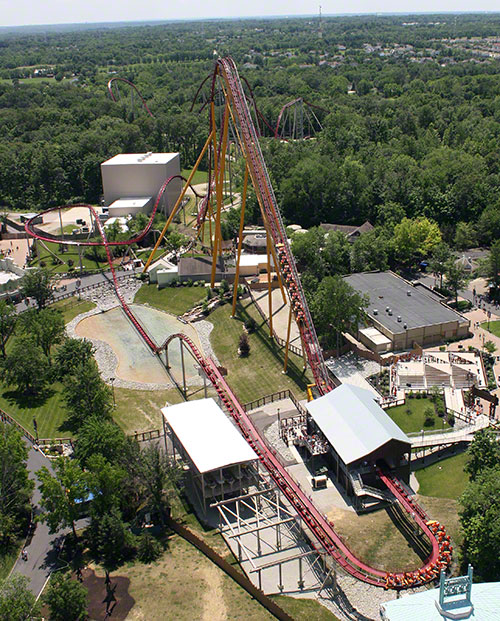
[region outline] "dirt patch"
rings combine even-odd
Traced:
[[[227,618],[227,609],[224,599],[222,585],[223,585],[221,572],[213,565],[203,567],[202,575],[208,586],[208,590],[204,594],[202,600],[202,621],[225,621]]]
[[[106,604],[103,602],[107,595],[107,591],[105,577],[96,575],[94,570],[87,568],[82,571],[83,583],[88,590],[88,613],[90,618],[94,621],[103,621],[109,617],[106,614]],[[124,621],[135,604],[135,600],[130,596],[129,591],[130,581],[127,577],[111,575],[110,589],[116,601],[111,601],[109,607],[113,620],[118,621]]]

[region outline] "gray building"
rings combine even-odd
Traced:
[[[353,274],[344,278],[357,292],[368,295],[369,302],[366,312],[373,327],[391,343],[384,343],[384,349],[394,351],[410,349],[416,344],[424,347],[436,344],[449,339],[464,338],[468,335],[470,323],[468,319],[442,302],[432,292],[421,286],[415,286],[392,272],[373,272]],[[361,329],[356,336],[361,342],[374,351],[381,351],[381,342],[385,339],[380,339],[369,331]]]

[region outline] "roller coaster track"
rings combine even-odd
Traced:
[[[113,91],[113,86],[115,83],[122,82],[126,84],[131,87],[132,98],[134,91],[140,99],[144,108],[150,117],[154,118],[154,116],[148,107],[146,102],[137,88],[132,82],[124,78],[118,77],[114,77],[109,80],[107,85],[107,89],[109,94],[111,98],[114,102],[120,102],[119,96],[118,99]]]
[[[451,557],[450,538],[436,521],[429,521],[424,511],[409,495],[405,488],[394,476],[379,469],[377,473],[380,479],[392,493],[395,499],[417,524],[430,541],[432,549],[429,557],[421,568],[413,572],[391,573],[371,567],[360,560],[352,553],[335,530],[333,524],[319,511],[310,498],[285,468],[275,451],[266,444],[241,404],[212,359],[204,357],[190,339],[184,334],[170,335],[163,344],[158,345],[152,340],[131,310],[120,292],[112,261],[111,248],[116,245],[128,245],[141,240],[149,231],[161,197],[160,193],[149,222],[140,234],[130,240],[109,242],[94,207],[86,205],[95,221],[101,241],[58,240],[62,243],[89,246],[104,246],[111,271],[116,294],[125,313],[153,353],[160,354],[175,339],[180,339],[189,349],[213,386],[225,407],[278,487],[284,494],[307,526],[314,546],[318,546],[333,558],[347,573],[364,582],[379,587],[402,589],[420,585],[437,577],[441,569],[446,567]],[[279,210],[259,144],[258,136],[250,116],[246,100],[234,62],[229,57],[217,61],[214,76],[218,73],[224,82],[240,147],[243,152],[268,231],[277,250],[280,264],[308,361],[320,393],[325,394],[334,388],[327,371],[292,254],[287,239]],[[36,216],[27,222],[25,227],[28,235],[50,242],[55,242],[32,227]],[[161,188],[161,195],[173,178],[169,178]],[[46,209],[43,214],[59,208]]]

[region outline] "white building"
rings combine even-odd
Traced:
[[[105,204],[110,207],[110,214],[119,216],[140,211],[150,211],[164,182],[173,175],[180,175],[180,159],[178,153],[155,153],[150,152],[141,154],[119,154],[101,164],[101,171]],[[163,195],[160,208],[166,215],[170,212],[181,191],[182,183],[181,179],[175,179],[168,186]]]

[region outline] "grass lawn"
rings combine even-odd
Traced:
[[[339,621],[327,608],[323,606],[317,601],[313,599],[306,599],[290,597],[279,595],[281,596],[270,596],[275,602],[296,621]]]
[[[166,403],[173,404],[183,401],[181,394],[177,389],[151,391],[135,390],[120,388],[115,388],[116,408],[114,412],[114,419],[121,426],[125,433],[130,434],[139,431],[162,428],[161,414],[160,408],[164,407]]]
[[[68,245],[66,250],[63,254],[60,250],[60,244],[51,242],[37,242],[38,254],[37,258],[29,263],[31,267],[40,267],[40,263],[44,262],[46,267],[53,273],[64,273],[68,271],[68,260],[72,259],[75,269],[75,277],[77,274],[77,268],[79,268],[79,254],[77,246]],[[85,249],[82,252],[82,264],[86,270],[100,270],[107,269],[108,265],[107,261],[96,261],[84,255]],[[56,265],[52,264],[55,260],[51,252],[64,262]]]
[[[63,315],[66,324],[80,314],[87,312],[93,309],[96,305],[92,302],[85,300],[80,300],[76,296],[55,302],[50,307],[61,311]]]
[[[498,321],[490,321],[489,324],[489,328],[488,326],[488,322],[483,322],[481,325],[482,328],[488,331],[498,337],[500,337],[500,320],[496,320]]]
[[[17,391],[12,387],[0,385],[0,408],[15,419],[29,431],[34,434],[33,417],[37,419],[39,438],[67,437],[72,435],[70,431],[63,426],[67,416],[67,412],[62,397],[62,384],[56,382],[45,390],[40,397],[27,396]]]
[[[424,412],[428,407],[434,407],[429,398],[414,399],[407,399],[404,405],[393,407],[386,410],[388,414],[394,421],[405,433],[422,431],[422,429],[427,430],[449,428],[448,423],[441,418],[435,415],[434,420],[434,424],[430,426],[424,426],[425,416]]]
[[[425,496],[431,496],[437,498],[442,498],[457,499],[463,492],[468,482],[468,475],[464,472],[464,468],[467,462],[467,456],[464,452],[431,465],[416,472],[416,476],[420,484],[419,493]]]
[[[226,304],[212,312],[207,319],[215,326],[210,336],[212,346],[221,364],[228,369],[227,380],[236,395],[243,403],[280,390],[291,389],[297,398],[305,398],[307,384],[311,382],[310,375],[302,372],[302,359],[290,353],[287,374],[282,373],[284,357],[283,349],[278,346],[270,339],[267,326],[254,307],[253,303],[247,299],[238,304],[235,318],[231,319],[231,304]],[[246,358],[239,357],[237,350],[240,336],[243,332],[243,323],[250,315],[256,319],[258,328],[255,333],[249,335],[250,353]]]
[[[181,315],[195,305],[205,299],[206,295],[206,288],[202,287],[166,287],[159,290],[155,284],[144,284],[139,290],[134,298],[134,302],[140,304],[148,304],[151,306],[175,315]]]
[[[193,178],[192,183],[194,185],[202,183],[206,183],[208,180],[208,173],[204,171],[198,169],[195,174]],[[181,169],[181,175],[187,179],[191,173],[193,169]]]

